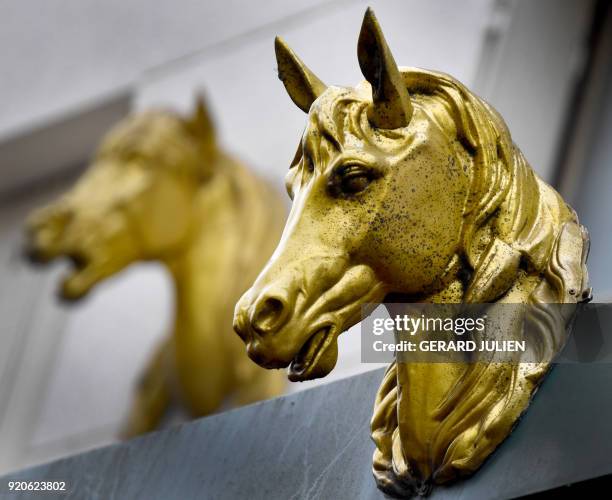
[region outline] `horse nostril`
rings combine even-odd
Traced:
[[[277,297],[264,297],[257,302],[252,319],[251,323],[254,330],[259,333],[262,334],[278,329],[283,323],[286,316],[287,308],[285,302],[281,299]]]

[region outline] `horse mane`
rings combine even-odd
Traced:
[[[418,491],[423,481],[440,483],[458,475],[473,473],[508,434],[526,408],[555,356],[565,344],[573,311],[549,304],[573,304],[591,298],[586,265],[589,241],[585,228],[579,224],[576,214],[552,188],[539,179],[513,141],[504,121],[493,108],[449,75],[415,68],[401,68],[401,74],[413,100],[425,108],[433,104],[441,105],[451,118],[457,140],[471,161],[471,188],[466,206],[460,253],[463,264],[469,271],[462,298],[463,303],[504,302],[504,297],[521,279],[530,276],[539,280],[535,288],[521,295],[520,301],[529,306],[524,330],[530,337],[531,352],[524,353],[520,363],[470,363],[431,417],[439,423],[429,449],[433,472],[431,478],[416,478],[410,467],[410,443],[402,443],[397,394],[397,364],[393,363],[388,369],[376,399],[372,424],[372,436],[377,446],[374,458],[374,473],[381,489],[396,494]]]

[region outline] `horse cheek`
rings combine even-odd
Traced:
[[[163,182],[156,182],[144,195],[139,204],[139,209],[136,215],[143,230],[142,235],[142,244],[148,254],[156,255],[174,249],[183,243],[189,230],[191,219],[192,206],[190,202],[190,198],[176,181],[168,179]]]

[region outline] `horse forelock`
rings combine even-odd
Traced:
[[[314,103],[309,114],[310,134],[324,138],[333,144],[336,149],[343,149],[351,137],[374,148],[378,149],[389,155],[401,154],[406,147],[410,138],[406,128],[394,130],[378,129],[372,126],[368,119],[367,109],[371,104],[371,99],[368,94],[369,90],[360,85],[354,89],[330,86]]]

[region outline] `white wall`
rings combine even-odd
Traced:
[[[475,90],[501,113],[508,125],[514,141],[520,148],[536,172],[549,182],[553,179],[558,160],[557,154],[575,85],[583,70],[587,55],[586,38],[589,32],[594,1],[589,0],[528,0],[514,2],[498,1],[497,15],[492,21],[493,31],[489,35],[475,84]]]
[[[575,207],[579,215],[581,223],[588,228],[591,240],[591,248],[588,261],[590,278],[594,293],[594,301],[599,302],[612,301],[612,261],[610,257],[612,253],[612,219],[610,215],[612,211],[612,67],[608,61],[606,74],[603,79],[604,90],[600,102],[600,107],[595,117],[594,133],[588,144],[589,152],[586,163],[581,171]]]
[[[24,0],[20,1],[2,0],[0,4],[0,59],[3,69],[0,85],[0,137],[11,135],[108,95],[133,84],[144,70],[237,36],[325,3],[325,0],[301,0],[297,1],[269,0],[258,2],[235,0],[103,0]]]

